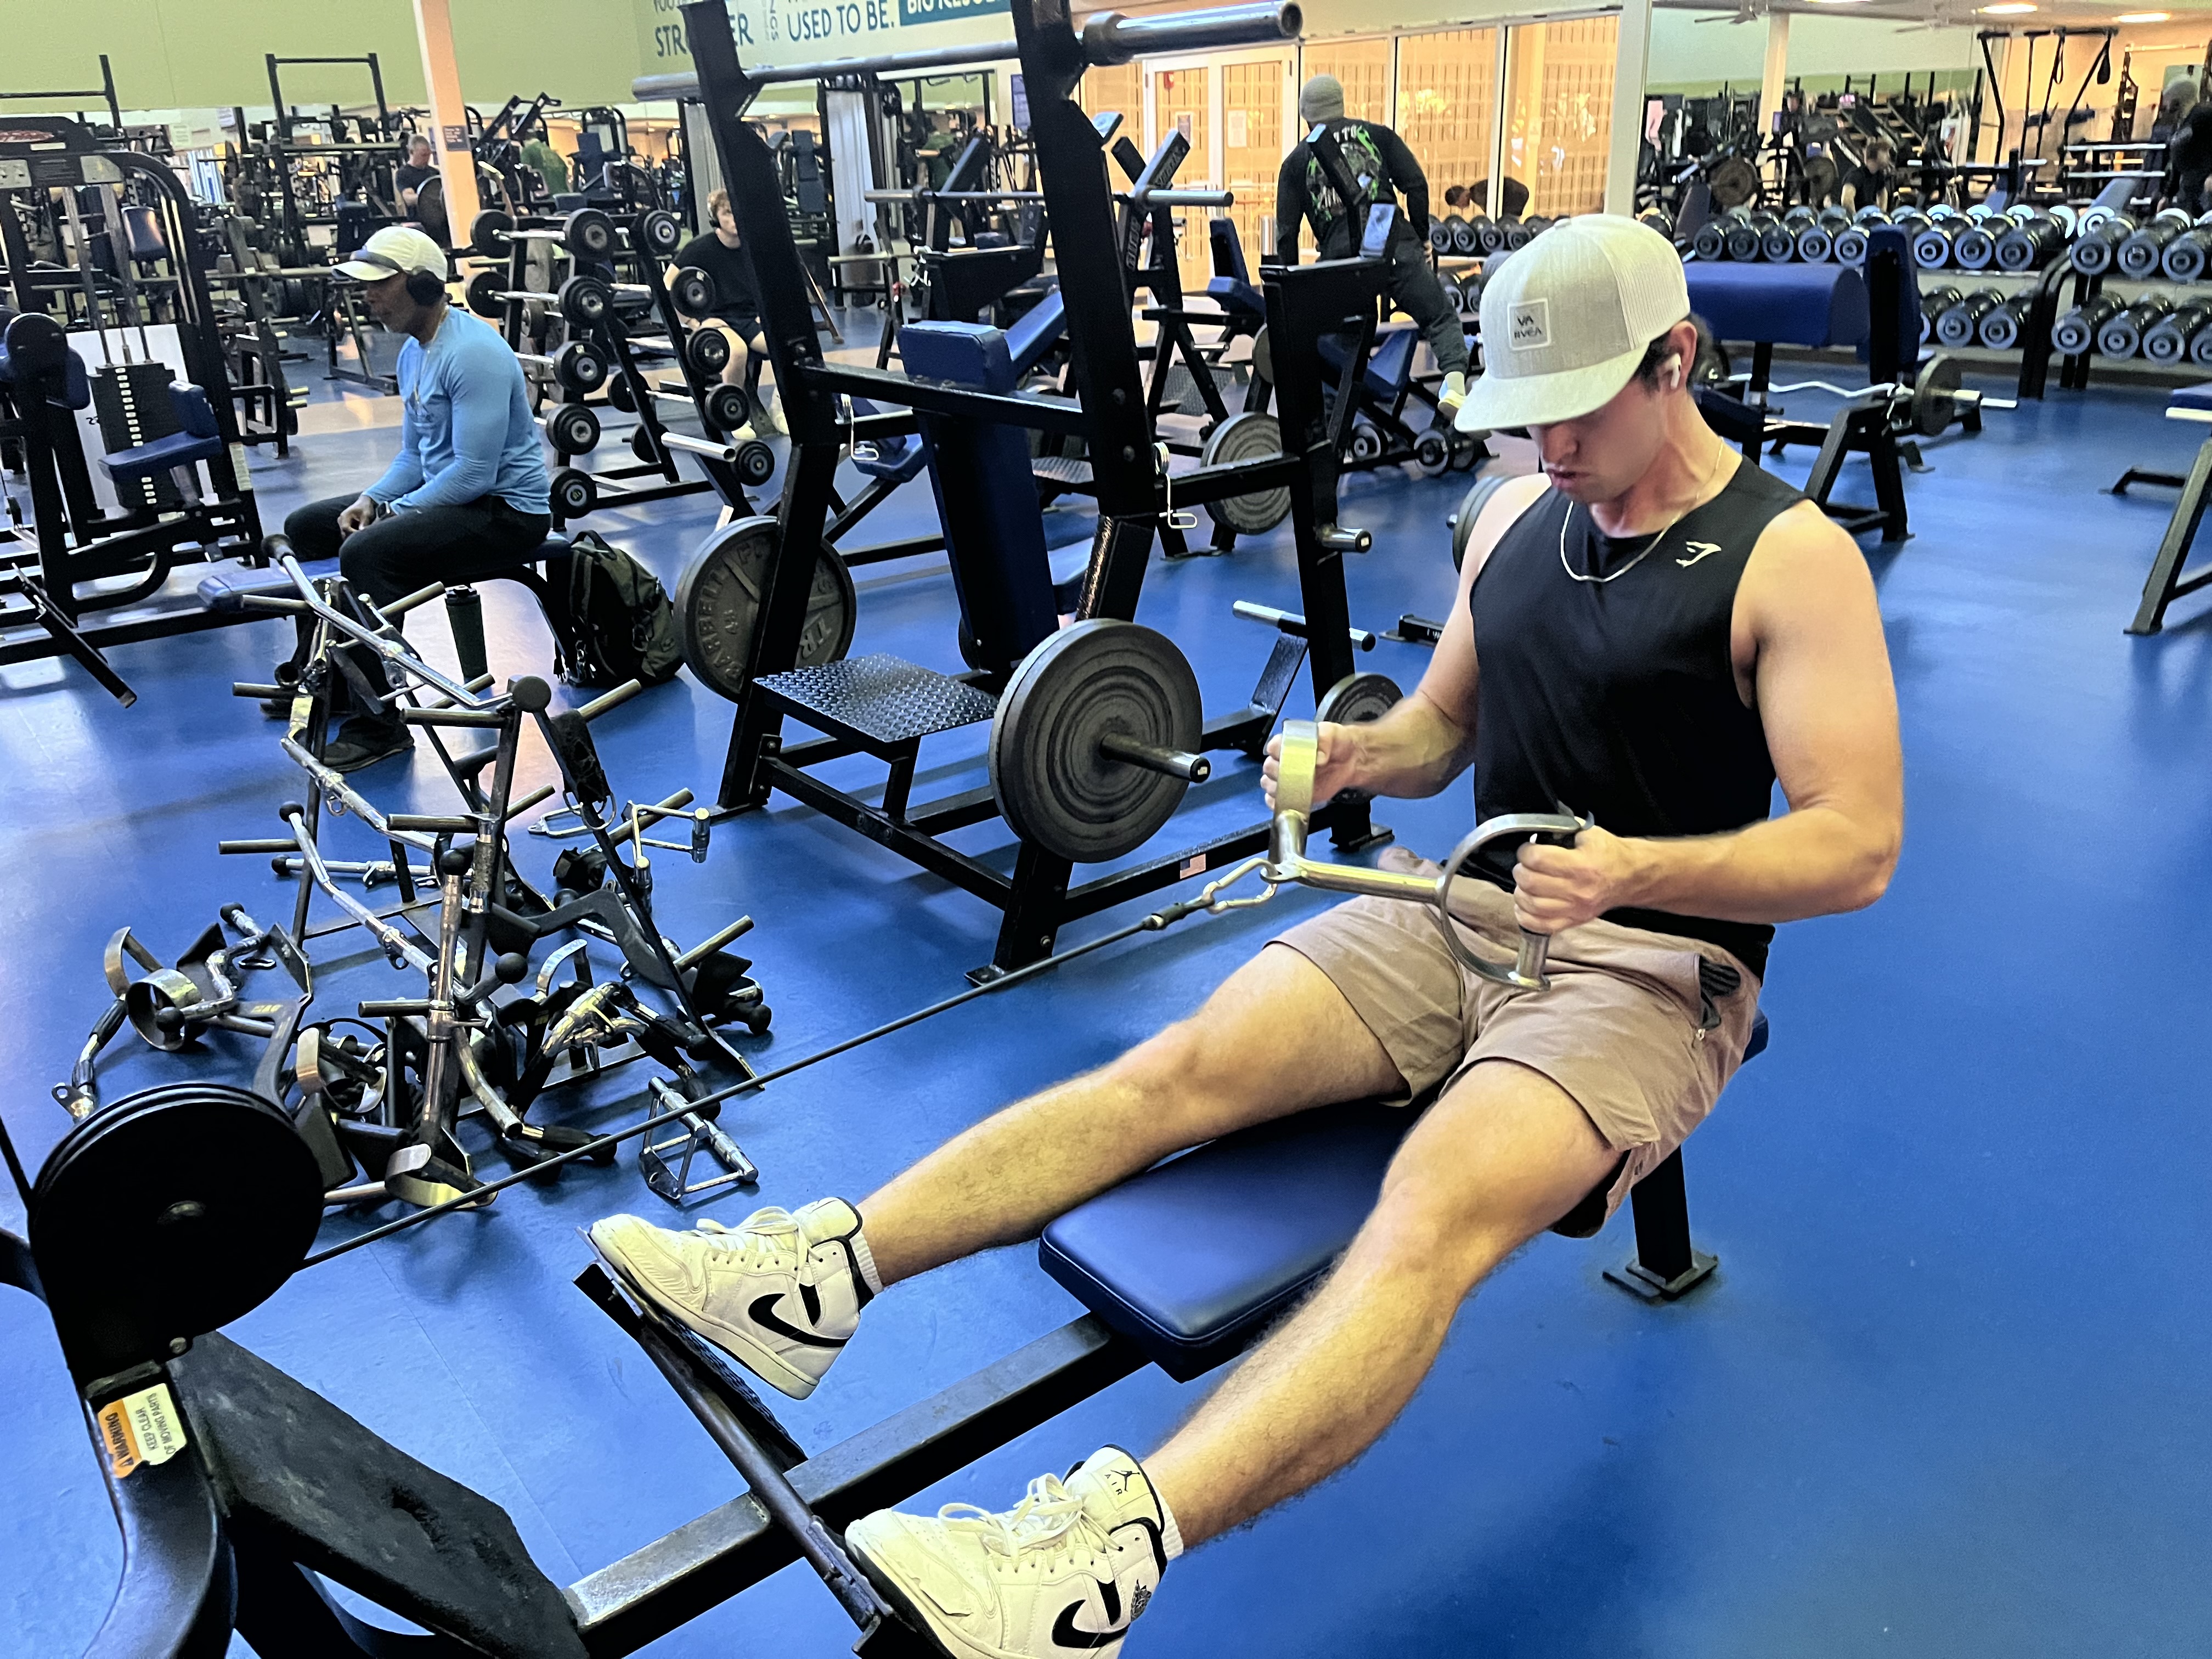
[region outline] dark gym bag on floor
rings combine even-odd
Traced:
[[[568,602],[576,643],[561,671],[569,684],[594,687],[613,686],[634,678],[653,685],[672,678],[682,663],[681,646],[671,603],[659,581],[629,555],[589,532],[576,533],[570,550]]]

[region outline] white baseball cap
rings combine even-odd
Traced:
[[[1473,381],[1455,423],[1460,431],[1485,431],[1571,420],[1601,408],[1627,385],[1652,340],[1689,317],[1690,307],[1682,261],[1674,246],[1654,229],[1623,216],[1589,215],[1563,220],[1512,254],[1483,288],[1480,308],[1485,373]]]
[[[374,282],[419,270],[434,274],[442,284],[447,278],[449,268],[447,254],[434,238],[412,226],[386,225],[372,234],[359,251],[334,267],[338,272],[359,281]]]

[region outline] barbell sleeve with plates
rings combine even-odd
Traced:
[[[1947,348],[1957,349],[1972,345],[1977,340],[1979,323],[1985,315],[2005,300],[2004,291],[1994,287],[1984,287],[1966,296],[1942,313],[1936,320],[1935,335],[1937,343]]]
[[[542,425],[548,440],[557,452],[565,456],[588,453],[599,444],[601,428],[598,415],[592,408],[579,403],[563,403],[542,419]]]
[[[2100,356],[2118,359],[2132,358],[2139,353],[2143,332],[2172,311],[2172,302],[2163,297],[2142,298],[2126,310],[2106,322],[2097,331],[2097,349]]]
[[[2012,350],[2020,345],[2021,331],[2035,304],[2033,291],[2024,291],[2010,296],[1983,314],[1978,325],[1978,341],[1985,348],[1996,350]]]
[[[2187,358],[2191,342],[2212,314],[2212,301],[2196,299],[2179,307],[2143,331],[2141,350],[2145,359],[2163,364],[2177,364]]]
[[[2090,351],[2095,344],[2098,331],[2124,308],[2118,295],[2102,292],[2081,306],[2075,307],[2058,318],[2052,325],[2051,341],[2053,349],[2066,356],[2080,356]]]
[[[556,470],[549,482],[549,493],[554,510],[564,521],[586,516],[597,505],[597,483],[592,474],[576,467],[563,466]]]
[[[1261,874],[1269,884],[1295,883],[1323,890],[1402,900],[1425,905],[1455,960],[1481,977],[1518,990],[1541,991],[1550,988],[1544,970],[1550,938],[1522,929],[1516,959],[1509,967],[1474,952],[1460,937],[1449,903],[1452,884],[1467,862],[1494,841],[1522,841],[1547,836],[1570,840],[1589,825],[1583,819],[1562,814],[1507,814],[1485,820],[1462,839],[1435,877],[1309,860],[1304,854],[1312,816],[1319,734],[1316,721],[1286,720],[1280,738],[1269,855]]]

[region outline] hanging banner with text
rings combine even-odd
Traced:
[[[789,47],[799,47],[806,58],[872,55],[959,42],[1011,38],[1012,29],[1005,21],[1010,0],[734,0],[729,9],[739,57],[772,63],[792,56]],[[691,60],[678,0],[636,0],[642,72],[651,75],[681,70]],[[908,37],[906,30],[927,29],[925,36]]]

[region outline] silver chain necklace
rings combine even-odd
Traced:
[[[1728,453],[1725,446],[1717,446],[1716,459],[1704,483],[1691,501],[1654,536],[1649,545],[1614,572],[1601,576],[1576,571],[1568,561],[1565,546],[1565,532],[1571,518],[1574,503],[1571,501],[1566,514],[1563,515],[1559,538],[1559,556],[1564,572],[1574,581],[1593,585],[1606,585],[1626,574],[1656,551],[1667,535],[1702,501],[1719,469],[1721,459]]]

